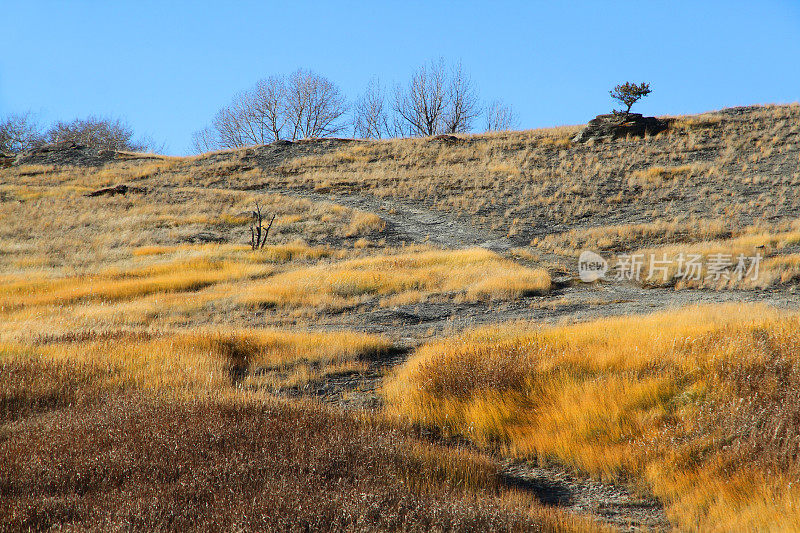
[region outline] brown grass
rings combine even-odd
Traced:
[[[257,149],[192,157],[117,161],[100,168],[14,167],[0,171],[0,456],[0,523],[4,529],[241,529],[570,530],[588,527],[542,509],[527,497],[501,488],[494,464],[478,453],[448,450],[418,440],[406,422],[465,437],[483,446],[635,485],[662,498],[674,523],[687,530],[788,529],[796,525],[798,489],[798,319],[757,307],[705,308],[547,328],[520,324],[487,328],[424,345],[385,387],[390,411],[403,423],[332,413],[314,406],[278,403],[270,396],[336,376],[363,373],[392,348],[388,339],[348,331],[310,332],[336,314],[365,309],[439,301],[485,305],[549,292],[550,276],[540,268],[544,257],[560,273],[583,247],[605,252],[764,253],[764,278],[749,284],[697,284],[702,288],[780,287],[800,281],[797,246],[800,110],[795,104],[677,118],[671,130],[654,137],[582,144],[569,141],[579,127],[463,136],[451,143],[432,138],[333,144],[330,150],[297,143],[304,156],[259,169]],[[514,241],[513,255],[529,268],[485,250],[446,251],[425,247],[388,248],[386,222],[376,214],[259,190],[267,187],[374,196],[439,210]],[[247,249],[249,214],[256,200],[276,220],[264,250]],[[125,196],[86,198],[85,192],[121,182],[145,189]],[[571,296],[532,305],[569,305]]]
[[[522,244],[546,234],[611,225],[641,224],[674,225],[701,218],[732,229],[755,224],[771,225],[799,216],[800,208],[794,189],[800,181],[797,169],[800,106],[761,106],[739,114],[716,113],[680,118],[672,129],[653,137],[598,143],[575,144],[568,141],[579,129],[575,127],[463,137],[459,143],[443,143],[431,138],[348,144],[330,153],[299,158],[283,164],[274,172],[267,171],[261,179],[275,186],[317,188],[345,194],[353,192],[406,201],[416,201],[466,219],[479,226],[512,236]],[[655,244],[642,233],[639,241],[627,244],[635,249]],[[228,182],[235,187],[239,181],[233,176]]]
[[[0,445],[0,520],[3,530],[85,529],[180,530],[391,530],[414,531],[447,530],[572,531],[593,529],[588,523],[560,518],[522,495],[501,490],[494,466],[477,456],[425,446],[391,427],[358,422],[351,418],[313,408],[270,403],[226,403],[157,401],[137,396],[111,399],[88,407],[71,407],[3,429]]]
[[[684,530],[779,529],[800,520],[793,502],[799,494],[795,484],[800,472],[796,434],[800,431],[797,396],[800,372],[800,319],[755,306],[700,307],[642,317],[615,318],[574,325],[535,329],[517,325],[481,329],[451,340],[438,341],[424,347],[386,384],[386,395],[391,411],[403,419],[467,437],[478,443],[501,447],[511,453],[557,461],[594,475],[646,485],[665,501],[669,515]]]

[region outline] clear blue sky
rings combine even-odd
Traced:
[[[299,67],[309,68],[336,81],[350,98],[361,92],[371,76],[378,75],[385,85],[405,81],[416,67],[433,58],[462,61],[485,99],[500,97],[515,107],[522,128],[582,123],[613,106],[607,91],[620,81],[651,81],[653,93],[634,108],[649,114],[682,114],[756,103],[786,103],[800,100],[800,0],[573,2],[546,1],[444,2],[315,2],[283,0],[277,2],[143,1],[52,2],[2,0],[0,12],[0,114],[31,110],[45,122],[95,114],[125,118],[138,132],[166,142],[168,153],[183,154],[189,150],[191,133],[205,125],[219,107],[227,103],[235,92],[251,87],[257,79],[275,73],[287,73]]]

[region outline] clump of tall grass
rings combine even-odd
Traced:
[[[728,305],[657,313],[649,316],[612,318],[574,325],[534,327],[517,324],[484,328],[423,346],[384,386],[389,411],[402,419],[468,437],[475,442],[544,461],[554,460],[598,477],[632,481],[651,489],[666,502],[669,514],[684,528],[705,530],[709,527],[769,529],[800,519],[793,501],[800,492],[791,481],[800,479],[797,437],[800,432],[800,412],[796,398],[800,393],[800,319],[762,306]]]
[[[435,251],[393,254],[345,261],[295,270],[273,276],[262,283],[254,284],[250,293],[243,298],[244,302],[251,305],[284,306],[321,306],[336,308],[355,304],[367,297],[385,297],[406,293],[422,297],[426,294],[457,293],[470,300],[493,298],[513,298],[530,294],[543,294],[550,290],[550,278],[545,270],[525,268],[483,248],[453,251]]]
[[[225,395],[244,385],[267,392],[286,386],[295,386],[318,379],[325,373],[363,368],[369,361],[386,353],[392,345],[380,336],[345,331],[325,333],[275,330],[207,329],[193,331],[149,332],[133,330],[92,330],[61,335],[36,336],[28,342],[7,342],[0,345],[0,363],[24,376],[35,372],[29,369],[48,368],[55,377],[64,373],[60,370],[74,368],[78,372],[67,374],[91,376],[93,389],[112,390],[128,389],[158,391],[164,394],[194,396]],[[45,378],[41,385],[48,391],[49,382]],[[21,406],[30,402],[21,397]]]

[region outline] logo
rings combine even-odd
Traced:
[[[579,255],[578,270],[581,281],[588,283],[596,281],[604,277],[608,269],[608,263],[603,257],[596,253],[591,251],[585,250]]]

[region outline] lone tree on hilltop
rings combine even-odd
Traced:
[[[611,97],[627,107],[624,111],[613,110],[614,114],[628,114],[633,104],[642,98],[651,93],[650,84],[643,82],[639,84],[628,82],[623,83],[625,84],[617,85],[610,93]]]

